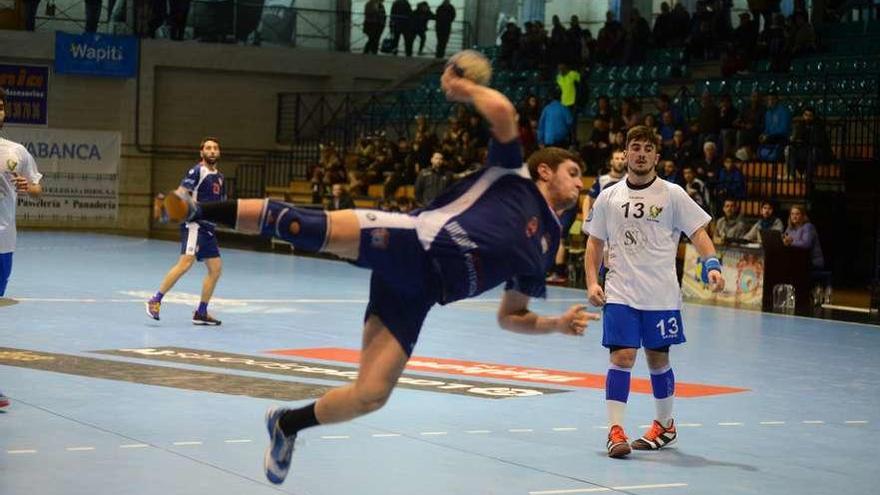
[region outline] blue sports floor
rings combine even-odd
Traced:
[[[294,405],[350,378],[352,365],[320,349],[358,349],[369,274],[344,263],[257,252],[223,249],[224,271],[211,310],[224,324],[218,328],[194,327],[189,321],[205,269],[197,265],[165,299],[160,322],[146,318],[143,303],[178,257],[178,243],[98,235],[21,232],[8,294],[19,303],[0,307],[0,388],[13,402],[0,417],[0,494],[174,494],[541,495],[615,492],[641,494],[870,494],[880,485],[875,442],[880,434],[880,327],[690,305],[683,310],[688,343],[673,350],[672,361],[679,385],[700,384],[747,390],[677,399],[679,441],[660,452],[635,452],[626,460],[607,459],[604,392],[595,385],[571,386],[565,380],[536,383],[522,376],[605,375],[608,354],[600,345],[601,323],[592,325],[586,337],[516,335],[498,329],[495,320],[498,291],[477,300],[435,309],[429,316],[414,355],[435,364],[454,359],[472,364],[406,372],[410,388],[398,388],[384,410],[348,423],[310,429],[301,434],[288,482],[275,488],[262,475],[262,457],[268,441],[262,416],[268,405],[286,403],[272,394],[299,398]],[[632,393],[625,427],[633,439],[655,414],[651,394]],[[580,291],[551,288],[549,299],[532,304],[539,313],[558,313],[584,297]],[[312,350],[321,358],[266,353],[283,349]],[[518,376],[480,372],[518,368]],[[641,355],[634,376],[648,377]]]

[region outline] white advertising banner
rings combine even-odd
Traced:
[[[6,126],[3,130],[3,136],[26,147],[36,161],[38,169],[42,175],[43,195],[35,200],[21,195],[16,209],[19,219],[50,220],[116,220],[118,207],[118,169],[121,152],[121,133],[117,132]]]

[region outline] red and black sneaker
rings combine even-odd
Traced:
[[[618,425],[612,425],[609,432],[607,444],[608,456],[614,458],[623,458],[631,453],[631,448],[627,438],[622,427]]]
[[[193,313],[192,322],[194,325],[213,326],[217,326],[221,325],[221,321],[214,318],[206,312],[204,313],[200,313],[197,311]]]
[[[657,450],[669,445],[675,441],[677,436],[676,430],[674,425],[674,421],[670,420],[669,427],[664,427],[656,420],[654,420],[652,426],[648,432],[640,438],[636,440],[632,443],[632,448],[638,450]]]

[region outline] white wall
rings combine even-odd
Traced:
[[[604,22],[606,13],[608,9],[608,0],[547,0],[545,14],[545,25],[549,26],[552,19],[553,15],[558,15],[565,25],[571,15],[578,15],[582,27],[590,29],[594,37],[596,37],[599,29]]]

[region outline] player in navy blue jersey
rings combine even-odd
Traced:
[[[272,407],[265,414],[271,442],[264,459],[268,480],[280,484],[287,475],[297,432],[312,426],[346,421],[379,409],[386,403],[411,354],[430,307],[476,296],[503,283],[505,288],[497,316],[500,327],[518,333],[583,335],[588,321],[599,316],[585,311],[584,305],[573,305],[562,315],[544,318],[528,310],[529,297],[545,297],[545,272],[552,264],[560,239],[561,229],[557,214],[575,205],[582,187],[580,158],[560,148],[546,148],[533,154],[524,167],[513,105],[501,93],[456,76],[454,66],[445,71],[440,81],[449,100],[471,104],[491,125],[492,133],[486,167],[452,186],[425,208],[409,214],[364,210],[316,211],[273,200],[243,200],[197,205],[184,196],[169,195],[165,205],[171,218],[207,219],[233,226],[240,231],[280,237],[301,250],[329,252],[354,261],[355,265],[372,270],[370,297],[366,312],[359,374],[354,383],[334,389],[307,406],[296,409]]]
[[[220,325],[221,321],[214,318],[208,313],[207,308],[222,271],[222,265],[216,235],[214,223],[202,219],[180,223],[181,243],[181,255],[178,261],[165,276],[158,291],[146,304],[147,315],[159,321],[162,298],[193,265],[195,261],[204,262],[208,272],[203,282],[200,303],[193,314],[192,323],[196,325]],[[208,137],[202,140],[200,147],[201,161],[189,170],[175,193],[185,195],[200,203],[216,202],[226,199],[224,176],[218,169],[217,164],[220,158],[220,144],[216,138]]]

